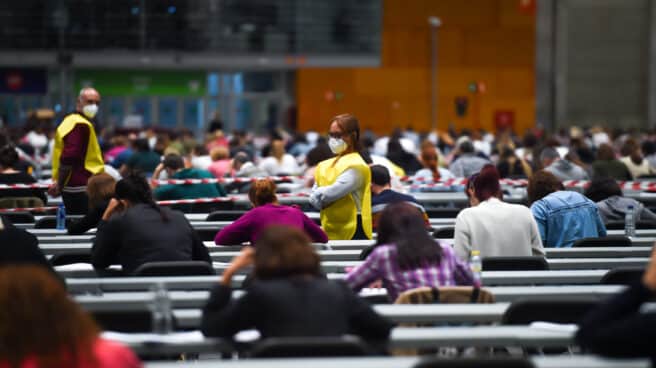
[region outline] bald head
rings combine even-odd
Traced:
[[[79,111],[85,105],[90,104],[94,104],[92,103],[99,104],[100,102],[100,96],[99,92],[95,89],[91,87],[87,87],[80,90],[77,101],[77,106]]]
[[[82,113],[89,118],[93,118],[98,110],[98,106],[100,103],[100,95],[96,89],[89,87],[81,89],[77,99],[76,108],[78,112]]]

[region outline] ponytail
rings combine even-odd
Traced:
[[[169,215],[154,201],[151,190],[144,176],[135,172],[131,172],[116,184],[115,192],[116,198],[128,200],[130,202],[136,204],[146,204],[148,205],[159,213],[162,221],[167,222],[169,221]]]

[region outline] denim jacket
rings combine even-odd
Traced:
[[[539,232],[545,247],[571,247],[574,241],[582,238],[606,236],[606,230],[595,203],[579,193],[571,191],[556,191],[531,204],[531,210],[537,223]]]

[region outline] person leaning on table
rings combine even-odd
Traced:
[[[263,338],[272,337],[338,336],[346,334],[354,334],[368,340],[377,341],[387,340],[393,324],[375,312],[367,302],[360,298],[344,283],[329,280],[321,275],[319,257],[303,231],[292,227],[275,225],[267,228],[258,239],[255,247],[245,246],[239,255],[235,257],[223,274],[220,283],[213,288],[209,299],[203,310],[201,329],[206,336],[229,337],[242,330],[257,329]],[[239,270],[254,264],[254,279],[242,297],[231,301],[231,284],[233,275]]]
[[[321,223],[330,240],[351,239],[372,239],[371,191],[370,187],[371,175],[369,167],[359,152],[360,129],[358,120],[355,116],[348,114],[337,115],[331,122],[329,134],[329,145],[332,152],[337,156],[320,162],[315,171],[315,182],[309,200],[314,207],[320,210]]]
[[[652,252],[650,263],[643,275],[641,282],[630,286],[624,291],[604,302],[587,314],[579,324],[579,328],[576,338],[577,343],[590,352],[611,357],[648,357],[656,363],[656,347],[654,343],[656,339],[656,312],[652,311],[641,312],[641,307],[643,303],[653,300],[656,296],[656,247]]]

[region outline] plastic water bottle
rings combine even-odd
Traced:
[[[480,250],[472,250],[471,253],[470,264],[470,268],[472,272],[474,280],[474,286],[482,286],[482,260],[480,256]]]
[[[153,302],[151,307],[153,332],[159,334],[166,334],[172,332],[172,314],[171,301],[168,292],[163,283],[157,283],[152,289],[154,295]]]
[[[627,211],[625,215],[625,235],[628,237],[636,237],[635,220],[634,206],[630,205],[629,204]]]
[[[58,207],[56,219],[56,229],[61,230],[67,229],[66,228],[66,214],[65,207],[63,203],[60,203]]]

